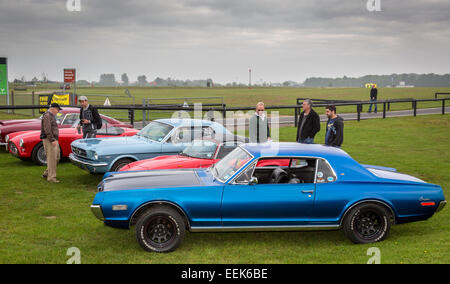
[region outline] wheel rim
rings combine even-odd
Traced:
[[[119,164],[115,167],[114,171],[118,171],[122,168],[128,164],[129,163],[123,162]]]
[[[176,225],[174,221],[167,217],[163,216],[155,216],[150,219],[146,224],[145,233],[146,231],[146,236],[145,236],[148,241],[152,246],[161,248],[168,246],[175,240],[176,232]]]
[[[47,163],[45,150],[44,147],[40,147],[38,151],[37,156],[38,159],[41,164],[45,164]]]
[[[382,217],[374,211],[364,211],[359,214],[355,219],[355,224],[356,230],[361,237],[365,239],[372,239],[377,236],[382,232],[383,224]]]

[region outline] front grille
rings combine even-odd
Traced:
[[[87,152],[84,150],[80,148],[76,147],[73,147],[72,145],[72,152],[76,155],[82,157],[87,158]]]

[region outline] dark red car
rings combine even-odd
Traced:
[[[128,164],[120,169],[119,171],[133,171],[152,170],[169,169],[192,168],[206,168],[211,166],[223,158],[240,144],[247,142],[242,138],[238,141],[232,138],[224,142],[212,139],[195,140],[191,145],[187,147],[177,155],[165,156],[161,156],[150,159],[142,160]],[[287,161],[283,160],[269,160],[258,164],[258,167],[273,166],[289,166],[289,158]]]
[[[38,131],[30,131],[11,133],[13,137],[9,140],[8,147],[9,152],[20,159],[23,160],[31,159],[35,164],[40,165],[46,164],[46,157],[42,141],[40,138],[40,130]],[[59,143],[61,154],[61,158],[68,157],[71,152],[72,154],[71,143],[76,140],[82,139],[82,134],[78,133],[77,129],[75,127],[71,128],[59,129]],[[102,128],[97,131],[97,138],[109,138],[127,136],[133,136],[138,133],[137,129],[112,126],[109,124],[104,124]]]
[[[7,136],[12,133],[21,131],[40,130],[41,128],[41,117],[36,119],[14,120],[0,120],[0,146],[8,146]],[[80,108],[63,108],[57,115],[57,122],[60,128],[71,128],[73,124],[79,119]],[[126,127],[131,128],[134,126],[119,121],[101,114],[100,115],[103,121],[103,125],[107,124],[111,126]]]

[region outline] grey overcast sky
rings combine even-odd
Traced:
[[[217,82],[248,82],[248,68],[252,69],[253,81],[280,82],[287,80],[302,82],[308,77],[354,77],[371,74],[414,73],[449,73],[450,59],[450,0],[125,0],[79,0],[82,10],[70,12],[67,8],[67,0],[0,0],[0,56],[9,57],[9,74],[10,80],[24,76],[29,80],[36,75],[40,79],[42,73],[48,74],[49,79],[62,81],[64,68],[77,67],[78,79],[98,81],[100,73],[114,73],[119,81],[121,73],[127,73],[131,81],[135,81],[137,76],[144,74],[151,80],[157,77],[183,79],[202,79],[211,78]],[[381,4],[381,11],[370,11],[377,1]]]

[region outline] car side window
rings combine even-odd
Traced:
[[[328,183],[336,181],[336,176],[334,172],[330,166],[326,161],[322,159],[318,159],[317,161],[316,182],[317,183]]]

